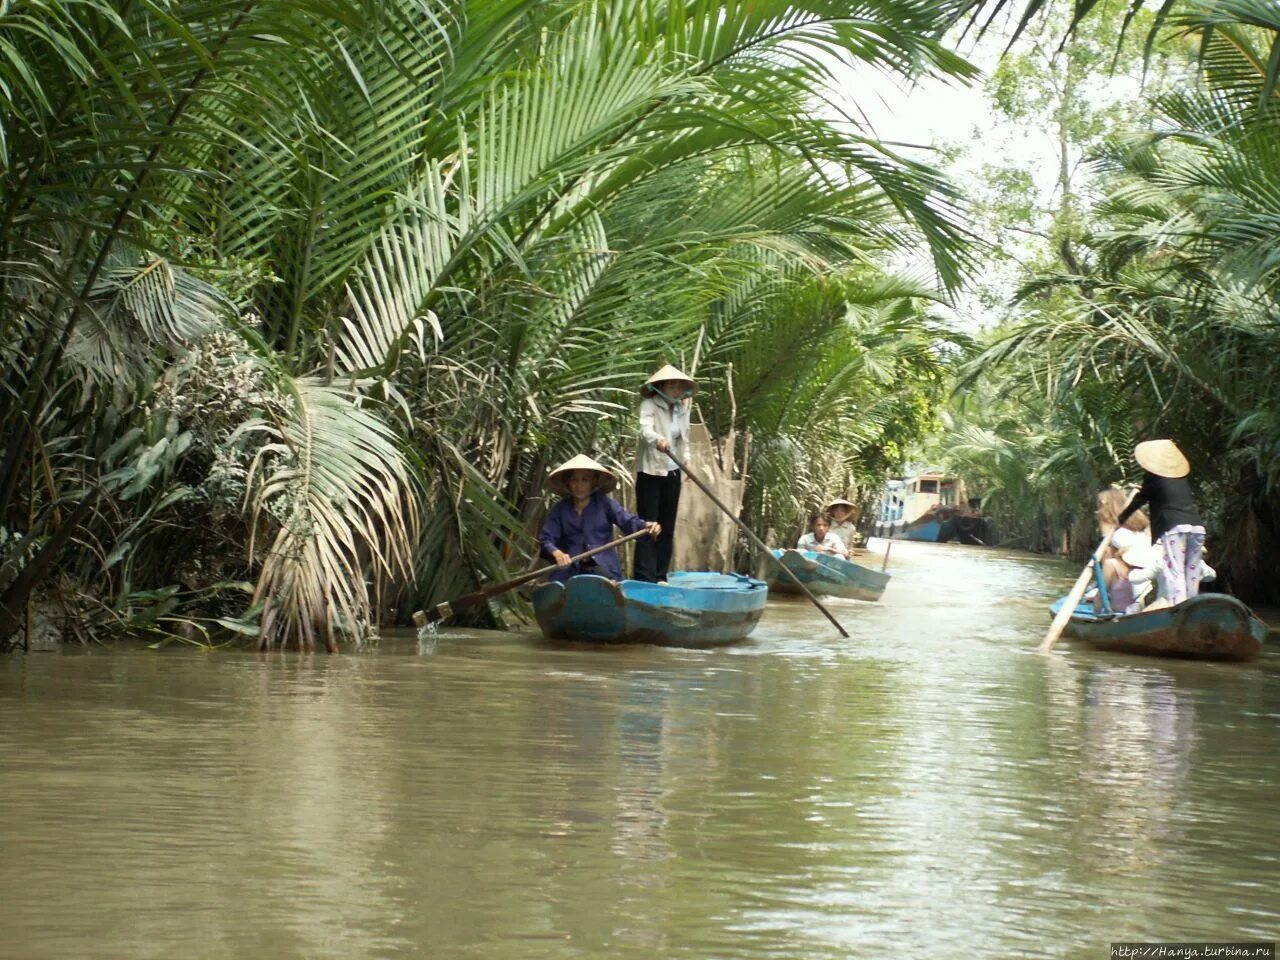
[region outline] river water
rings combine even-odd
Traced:
[[[180,958],[594,958],[1107,957],[1110,941],[1275,940],[1280,936],[1280,658],[1273,647],[1253,665],[1207,664],[1106,655],[1064,640],[1050,657],[1035,652],[1047,625],[1046,601],[1067,588],[1075,571],[1057,560],[959,546],[894,543],[883,602],[831,601],[852,638],[845,640],[803,599],[773,601],[750,641],[717,651],[548,645],[536,635],[446,631],[434,644],[390,636],[374,651],[333,657],[186,650],[88,650],[0,659],[0,957],[21,960]]]

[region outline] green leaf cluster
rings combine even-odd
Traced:
[[[213,0],[84,1],[76,4],[8,3],[0,14],[0,356],[4,357],[0,510],[6,528],[53,536],[3,593],[3,614],[13,621],[35,583],[65,569],[88,596],[111,581],[115,597],[170,588],[180,560],[197,558],[204,572],[163,601],[204,597],[203,584],[254,581],[262,645],[334,646],[413,604],[446,598],[528,554],[547,465],[586,448],[627,469],[635,387],[659,361],[684,362],[708,384],[716,430],[753,436],[761,464],[791,441],[811,451],[812,491],[843,472],[853,481],[858,452],[893,445],[934,391],[943,332],[928,320],[927,298],[958,287],[970,266],[961,201],[935,169],[899,154],[851,119],[829,120],[818,105],[843,61],[904,76],[973,74],[941,39],[968,5],[940,0],[658,2],[654,0],[280,0],[234,4]],[[929,283],[903,283],[876,269],[887,255],[913,256]],[[90,453],[143,433],[128,462],[103,470]],[[101,566],[59,553],[70,539],[98,544]],[[781,459],[758,473],[762,487],[793,488]],[[211,364],[183,360],[214,342],[222,352]],[[225,492],[243,483],[241,510],[230,516]],[[190,541],[153,534],[183,520]],[[66,513],[86,489],[95,505]]]

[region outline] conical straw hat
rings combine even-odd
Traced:
[[[696,381],[684,374],[672,365],[667,364],[649,378],[641,387],[641,393],[645,396],[652,396],[656,389],[655,384],[671,380],[682,381],[688,384],[690,389],[690,395],[696,394],[698,387]]]
[[[849,508],[851,512],[858,510],[856,505],[845,499],[838,497],[827,503],[823,508],[823,512],[830,512],[833,507],[838,506],[845,506]]]
[[[617,478],[607,469],[591,458],[585,455],[577,455],[554,470],[548,477],[547,486],[550,490],[565,495],[569,494],[567,480],[570,473],[577,470],[592,470],[600,476],[595,489],[606,494],[616,488]]]
[[[1179,478],[1187,476],[1190,472],[1189,462],[1174,442],[1168,439],[1156,439],[1137,444],[1134,450],[1134,456],[1139,465],[1145,470],[1158,476],[1169,478]]]

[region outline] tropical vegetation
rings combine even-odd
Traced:
[[[1140,475],[1130,456],[1136,439],[1173,436],[1195,465],[1194,480],[1209,527],[1211,551],[1226,587],[1249,598],[1275,600],[1280,549],[1280,399],[1275,378],[1280,314],[1280,102],[1277,98],[1275,50],[1280,49],[1280,19],[1273,4],[1225,2],[1183,7],[1168,18],[1173,37],[1193,42],[1198,75],[1151,96],[1149,122],[1114,126],[1090,153],[1099,192],[1082,224],[1058,235],[1061,253],[1024,272],[1017,310],[969,365],[960,386],[983,397],[962,407],[944,444],[954,465],[986,491],[988,505],[1011,540],[1040,549],[1057,547],[1065,534],[1077,557],[1091,551],[1095,535],[1089,517],[1089,493],[1107,484],[1132,482]]]
[[[263,647],[336,648],[532,560],[547,468],[582,451],[630,474],[637,385],[662,362],[677,363],[703,383],[697,415],[718,442],[731,438],[749,481],[744,514],[758,530],[786,530],[830,492],[866,495],[940,419],[953,368],[969,348],[936,308],[962,288],[980,256],[965,199],[935,168],[875,138],[841,89],[862,71],[971,80],[975,72],[945,38],[978,4],[964,0],[661,1],[644,0],[13,0],[0,8],[0,642],[16,642],[50,616],[86,638],[123,635],[207,643],[248,635]],[[1108,193],[1094,212],[1072,216],[1063,262],[1027,274],[1021,312],[971,357],[966,383],[983,383],[984,410],[960,409],[950,451],[1000,501],[1035,504],[1051,532],[1086,489],[1124,474],[1129,440],[1157,429],[1175,433],[1200,465],[1237,582],[1263,584],[1276,528],[1276,157],[1275,11],[1259,0],[1223,0],[1178,8],[1151,29],[1195,32],[1203,64],[1198,80],[1153,100],[1153,128],[1133,127],[1097,154]],[[506,608],[488,607],[481,622],[502,623]],[[1081,0],[1071,28],[1096,4]]]
[[[829,119],[820,95],[855,65],[911,76],[973,72],[940,39],[964,5],[896,0],[855,3],[364,0],[19,2],[0,9],[0,244],[3,466],[0,488],[0,635],[8,638],[50,605],[78,630],[208,642],[229,632],[256,636],[261,645],[336,646],[530,558],[547,466],[585,449],[628,471],[635,386],[661,361],[679,362],[709,386],[701,412],[719,436],[735,430],[760,473],[756,513],[799,511],[803,497],[777,491],[797,452],[821,447],[810,486],[824,488],[826,471],[850,476],[862,448],[884,449],[927,414],[940,363],[928,304],[961,281],[968,258],[957,197],[935,171],[880,144],[847,115]],[[882,266],[893,250],[929,267],[927,284],[894,278]]]

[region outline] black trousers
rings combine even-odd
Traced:
[[[643,536],[636,541],[634,578],[638,580],[653,582],[667,579],[673,550],[673,538],[681,487],[680,470],[672,470],[664,478],[641,472],[637,474],[636,487],[637,515],[647,521],[657,521],[663,528],[657,540]]]

